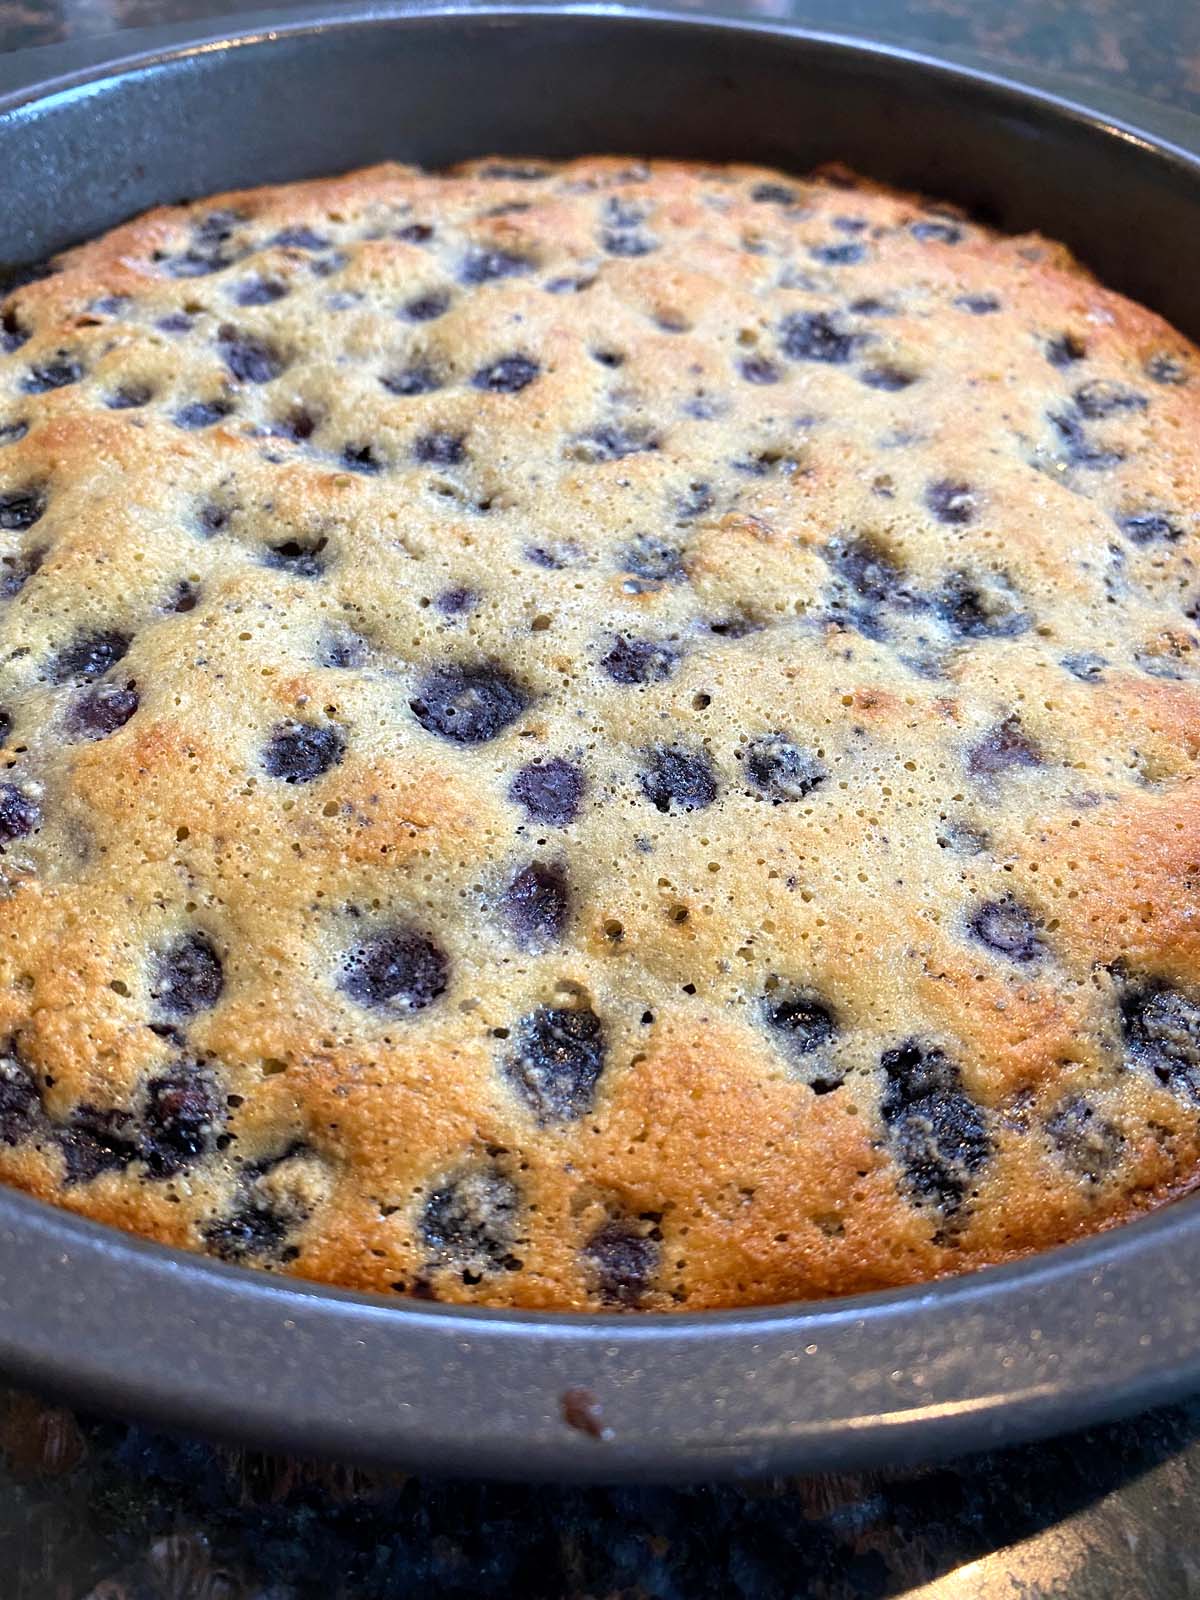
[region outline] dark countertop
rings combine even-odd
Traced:
[[[484,1483],[450,1484],[262,1456],[76,1416],[26,1395],[0,1389],[0,1600],[398,1600],[402,1597],[544,1600],[822,1600],[909,1595],[940,1600],[1166,1600],[1200,1593],[1200,1399],[1093,1432],[919,1471],[780,1481],[750,1487],[673,1490],[526,1488]],[[1200,113],[1200,5],[1180,0],[741,0],[748,12],[832,28],[860,28],[929,47],[968,47],[1002,64],[1031,63],[1069,73],[1084,84],[1114,84]],[[221,17],[240,8],[226,0],[0,0],[0,50],[16,50],[169,21]]]

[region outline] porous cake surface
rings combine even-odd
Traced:
[[[157,211],[59,259],[51,275],[11,291],[0,315],[0,708],[0,1178],[75,1211],[227,1260],[351,1286],[505,1306],[700,1309],[869,1290],[997,1262],[1105,1227],[1188,1189],[1200,1169],[1200,807],[1197,800],[1197,371],[1193,349],[1158,318],[1100,287],[1053,243],[1000,237],[943,208],[836,173],[801,180],[749,168],[589,159],[558,166],[490,161],[435,176],[396,166]]]

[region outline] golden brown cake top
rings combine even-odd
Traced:
[[[878,1288],[1001,1260],[1107,1225],[1195,1183],[1200,1089],[1197,579],[1195,352],[1156,317],[1096,285],[1057,245],[998,236],[943,208],[835,173],[804,181],[747,168],[593,159],[564,164],[481,162],[440,177],[397,166],[154,212],[60,259],[54,274],[15,290],[0,312],[0,698],[6,770],[0,790],[0,1176],[62,1205],[169,1242],[337,1283],[498,1305],[700,1308]]]

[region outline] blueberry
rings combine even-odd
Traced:
[[[166,1073],[151,1080],[147,1086],[139,1153],[155,1178],[172,1176],[215,1149],[225,1119],[222,1100],[213,1077],[207,1068],[195,1062],[182,1062]]]
[[[586,1270],[596,1292],[604,1303],[618,1307],[636,1307],[652,1284],[660,1267],[661,1245],[647,1224],[630,1218],[612,1218],[587,1241],[582,1253]]]
[[[0,491],[0,530],[11,531],[24,531],[33,526],[45,513],[47,502],[46,494],[41,488],[30,487],[17,490]]]
[[[741,359],[738,364],[740,375],[748,382],[758,385],[771,385],[779,382],[783,374],[777,363],[762,355],[757,355]]]
[[[444,951],[426,934],[408,927],[397,927],[384,930],[352,948],[345,957],[340,986],[350,998],[366,1008],[387,1007],[409,1013],[425,1009],[444,993],[449,983],[449,961]]]
[[[502,667],[497,663],[480,662],[472,665],[449,665],[431,669],[420,679],[415,697],[409,702],[410,709],[425,730],[456,743],[471,745],[483,743],[495,737],[524,713],[530,703],[529,693]]]
[[[555,571],[563,570],[578,563],[583,554],[582,548],[570,541],[562,541],[554,544],[542,545],[526,545],[522,552],[526,559],[542,569]]]
[[[367,476],[377,475],[383,471],[384,462],[376,456],[370,444],[357,445],[348,443],[343,447],[340,464],[348,470]]]
[[[392,374],[384,375],[380,380],[383,387],[391,393],[400,397],[413,397],[436,391],[440,386],[440,380],[432,368],[425,364],[417,364]]]
[[[499,907],[502,919],[515,942],[523,948],[532,950],[544,948],[559,939],[566,924],[569,910],[569,892],[565,870],[561,865],[532,862],[518,872],[504,890]]]
[[[264,565],[274,569],[284,571],[303,578],[317,578],[324,572],[326,563],[322,556],[328,542],[323,536],[313,541],[287,540],[268,548],[263,557]]]
[[[468,1167],[449,1176],[430,1193],[421,1212],[418,1229],[423,1245],[431,1252],[433,1264],[458,1270],[469,1283],[486,1273],[521,1266],[512,1251],[517,1239],[521,1200],[515,1185],[493,1165]]]
[[[133,684],[99,684],[79,695],[71,704],[66,715],[65,728],[70,737],[82,740],[98,740],[109,736],[127,724],[139,708],[139,696]]]
[[[1159,541],[1173,542],[1183,537],[1184,529],[1164,513],[1156,511],[1143,511],[1123,514],[1116,518],[1117,525],[1122,533],[1136,545],[1143,545]]]
[[[313,724],[289,722],[281,725],[274,730],[263,750],[262,765],[269,775],[291,784],[311,782],[342,762],[345,753],[346,743],[344,732],[334,724]]]
[[[224,989],[223,963],[210,939],[204,933],[194,933],[182,937],[158,956],[154,964],[149,993],[162,1014],[172,1018],[185,1019],[216,1005]]]
[[[802,990],[789,987],[774,989],[762,1002],[765,1019],[785,1054],[794,1059],[824,1051],[832,1044],[838,1033],[837,1017],[830,1006],[817,996]],[[834,1088],[839,1080],[818,1079],[826,1088]]]
[[[483,177],[508,181],[530,182],[543,180],[552,175],[552,168],[532,162],[495,161],[488,164],[482,173]]]
[[[1160,352],[1151,356],[1144,365],[1144,371],[1151,380],[1162,385],[1177,386],[1187,385],[1189,375],[1186,357],[1181,354],[1177,355],[1166,352]]]
[[[750,198],[756,203],[786,206],[793,204],[798,196],[794,189],[779,183],[767,181],[758,183],[751,191]]]
[[[859,264],[866,258],[866,248],[860,243],[846,241],[826,244],[810,247],[809,253],[812,258],[822,264],[836,266]]]
[[[32,336],[31,330],[22,323],[15,308],[8,305],[0,315],[0,352],[8,354],[22,347]]]
[[[40,826],[41,818],[40,809],[36,802],[13,783],[4,781],[0,786],[0,846],[28,835]]]
[[[626,545],[619,553],[620,570],[650,582],[682,582],[686,576],[679,549],[673,544],[641,534],[637,539]]]
[[[269,437],[284,439],[294,443],[302,443],[310,439],[318,426],[317,420],[308,410],[301,406],[294,406],[282,417],[278,418],[271,423],[269,429]]]
[[[187,314],[183,312],[172,312],[161,318],[156,324],[158,329],[169,334],[181,334],[190,331],[193,325],[193,319]]]
[[[926,486],[924,500],[926,507],[939,522],[954,526],[964,526],[974,521],[978,513],[978,504],[976,494],[972,486],[962,480],[948,479],[935,480]]]
[[[831,541],[824,553],[831,566],[859,598],[877,606],[899,598],[906,598],[901,569],[888,552],[875,540],[867,536],[855,535]]]
[[[859,381],[869,388],[884,392],[899,392],[911,386],[918,381],[917,375],[891,364],[883,364],[864,369],[859,374]]]
[[[23,392],[30,394],[39,394],[70,386],[80,381],[84,375],[84,370],[79,361],[60,353],[59,359],[32,367],[20,385]]]
[[[268,1206],[248,1204],[231,1215],[211,1223],[202,1231],[206,1246],[221,1259],[234,1263],[272,1259],[289,1260],[289,1255],[284,1245],[292,1226],[290,1220]],[[294,1260],[296,1252],[292,1252],[290,1258]]]
[[[1109,664],[1105,658],[1097,654],[1089,653],[1079,653],[1062,658],[1061,665],[1076,678],[1084,682],[1097,682],[1102,681],[1104,670]]]
[[[11,714],[6,710],[0,709],[0,746],[8,744],[11,735],[13,723]]]
[[[659,450],[659,441],[648,429],[640,427],[625,428],[615,425],[602,425],[577,437],[569,451],[576,459],[592,463],[607,462],[622,459],[633,454]]]
[[[32,1074],[16,1056],[11,1042],[0,1057],[0,1140],[11,1147],[33,1136],[41,1124],[42,1110],[39,1093]]]
[[[284,369],[285,363],[277,351],[266,341],[249,334],[239,332],[230,325],[225,325],[219,330],[218,347],[226,368],[236,381],[257,385],[265,384],[277,378]]]
[[[232,289],[233,298],[238,305],[245,307],[271,304],[287,296],[289,292],[289,285],[277,279],[254,276],[244,280]]]
[[[639,776],[640,787],[648,800],[661,812],[666,813],[674,808],[686,812],[704,809],[716,799],[718,790],[717,779],[708,754],[701,748],[690,749],[675,745],[658,745],[643,752],[643,766]]]
[[[585,787],[584,775],[576,765],[561,758],[552,758],[544,762],[532,762],[522,767],[515,776],[509,790],[509,797],[525,810],[530,820],[552,826],[566,826],[576,820]]]
[[[288,227],[280,231],[269,241],[272,246],[311,251],[323,250],[330,247],[331,241],[304,225]]]
[[[954,304],[957,308],[974,315],[983,315],[998,312],[1001,308],[1001,301],[995,295],[986,293],[961,295],[955,298]]]
[[[130,636],[115,630],[103,630],[77,637],[54,658],[50,666],[50,677],[57,683],[76,681],[89,683],[99,678],[126,655],[131,642]]]
[[[286,1264],[298,1258],[300,1248],[287,1242],[310,1215],[310,1207],[302,1197],[303,1185],[295,1185],[290,1194],[274,1176],[291,1164],[300,1165],[314,1158],[308,1148],[297,1141],[274,1155],[246,1164],[240,1175],[234,1208],[230,1215],[216,1219],[203,1230],[204,1243],[215,1255],[232,1262],[252,1261],[260,1265]]]
[[[214,425],[231,414],[234,408],[232,402],[222,397],[208,402],[197,401],[189,403],[176,412],[173,420],[178,427],[189,430],[200,430]]]
[[[951,245],[961,242],[964,236],[963,229],[955,223],[946,221],[918,220],[910,224],[909,231],[914,238],[923,242],[935,242]]]
[[[685,492],[678,497],[675,504],[675,515],[678,521],[690,521],[712,509],[715,500],[711,486],[706,482],[698,480],[689,484]]]
[[[409,321],[420,322],[436,320],[445,314],[449,308],[450,300],[449,294],[444,292],[432,292],[414,298],[407,302],[403,309],[403,314]]]
[[[396,230],[394,236],[398,241],[410,244],[423,244],[429,242],[434,236],[435,231],[432,225],[419,222],[413,222],[403,226]]]
[[[1009,895],[1001,899],[984,902],[972,914],[968,923],[970,931],[983,945],[1015,962],[1022,963],[1036,960],[1044,951],[1034,918],[1028,909]]]
[[[601,1021],[591,1009],[542,1008],[523,1017],[514,1030],[513,1049],[503,1065],[508,1081],[543,1123],[577,1119],[592,1110],[597,1084],[605,1063],[605,1036]]]
[[[679,659],[679,652],[663,642],[641,638],[630,638],[618,635],[611,647],[601,659],[599,664],[604,673],[614,682],[624,685],[642,685],[665,681],[675,672]]]
[[[1105,418],[1121,412],[1145,410],[1148,403],[1145,396],[1119,383],[1112,381],[1097,379],[1089,382],[1075,390],[1073,398],[1076,407],[1082,416],[1090,420]]]
[[[1194,1102],[1200,1102],[1200,1003],[1179,990],[1161,983],[1127,990],[1119,1002],[1127,1065],[1153,1073],[1160,1083],[1177,1095]]]
[[[1063,333],[1048,340],[1045,347],[1046,357],[1050,364],[1059,368],[1068,366],[1083,360],[1087,353],[1086,343],[1082,339],[1071,333]]]
[[[638,229],[607,229],[600,234],[600,241],[603,249],[611,255],[627,258],[639,258],[654,252],[659,246],[656,238],[644,230]]]
[[[138,409],[148,404],[154,398],[154,391],[150,385],[142,383],[127,383],[120,386],[108,395],[104,403],[108,409],[119,410]]]
[[[780,326],[781,341],[784,354],[790,359],[815,361],[830,364],[846,364],[863,341],[862,336],[846,330],[831,316],[822,312],[795,312],[786,317]]]
[[[1055,431],[1064,450],[1069,464],[1088,470],[1105,470],[1115,466],[1124,460],[1124,453],[1121,449],[1101,447],[1089,439],[1077,413],[1048,412],[1047,417]]]
[[[970,775],[980,777],[991,777],[1014,768],[1040,766],[1043,759],[1039,747],[1022,731],[1018,716],[1012,715],[989,731],[969,752],[967,765]]]
[[[27,435],[29,428],[28,423],[22,419],[8,423],[0,424],[0,445],[18,442]]]
[[[350,629],[337,629],[329,635],[320,658],[323,666],[335,669],[350,669],[360,667],[365,663],[368,653],[367,641]]]
[[[752,790],[758,796],[777,804],[800,800],[817,788],[828,776],[827,770],[816,757],[801,749],[783,734],[777,733],[755,737],[738,755]]]
[[[876,296],[864,296],[851,302],[848,309],[856,315],[871,316],[891,316],[897,314],[897,308],[895,304],[884,300]]]
[[[1015,636],[1024,632],[1030,625],[1029,616],[1022,609],[1006,580],[995,574],[970,575],[961,571],[951,573],[932,599],[934,611],[953,633],[964,639],[998,638]]]
[[[80,1104],[67,1123],[55,1132],[65,1161],[65,1182],[68,1186],[92,1181],[105,1172],[123,1170],[140,1157],[132,1112],[120,1109],[103,1110],[87,1104]]]
[[[472,609],[478,604],[479,596],[477,592],[467,587],[455,587],[441,592],[433,602],[434,608],[442,615],[449,618],[457,617]]]
[[[470,286],[530,272],[533,264],[527,257],[502,249],[482,249],[471,252],[462,262],[459,275],[462,282]]]
[[[917,1204],[934,1203],[949,1217],[960,1209],[969,1191],[972,1175],[985,1163],[992,1149],[982,1110],[962,1092],[960,1068],[938,1048],[925,1046],[912,1039],[883,1053],[880,1061],[884,1080],[881,1098],[881,1113],[895,1158],[901,1164],[904,1186]]]
[[[1071,1172],[1092,1183],[1099,1183],[1109,1176],[1120,1160],[1126,1140],[1114,1123],[1103,1117],[1080,1096],[1071,1096],[1062,1102],[1046,1121],[1046,1130],[1052,1146]]]
[[[463,436],[442,432],[420,436],[415,442],[413,449],[414,460],[422,464],[436,466],[451,466],[461,463],[465,454]]]

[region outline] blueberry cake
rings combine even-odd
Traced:
[[[398,166],[155,211],[9,285],[0,313],[0,1178],[79,1213],[225,1260],[398,1295],[548,1308],[710,1308],[873,1290],[999,1262],[1115,1224],[1191,1188],[1200,1173],[1200,573],[1198,569],[1200,374],[1193,349],[1154,315],[1103,289],[1052,242],[999,236],[948,209],[829,170],[804,180],[749,168],[591,159],[560,165],[487,161],[435,176]]]

